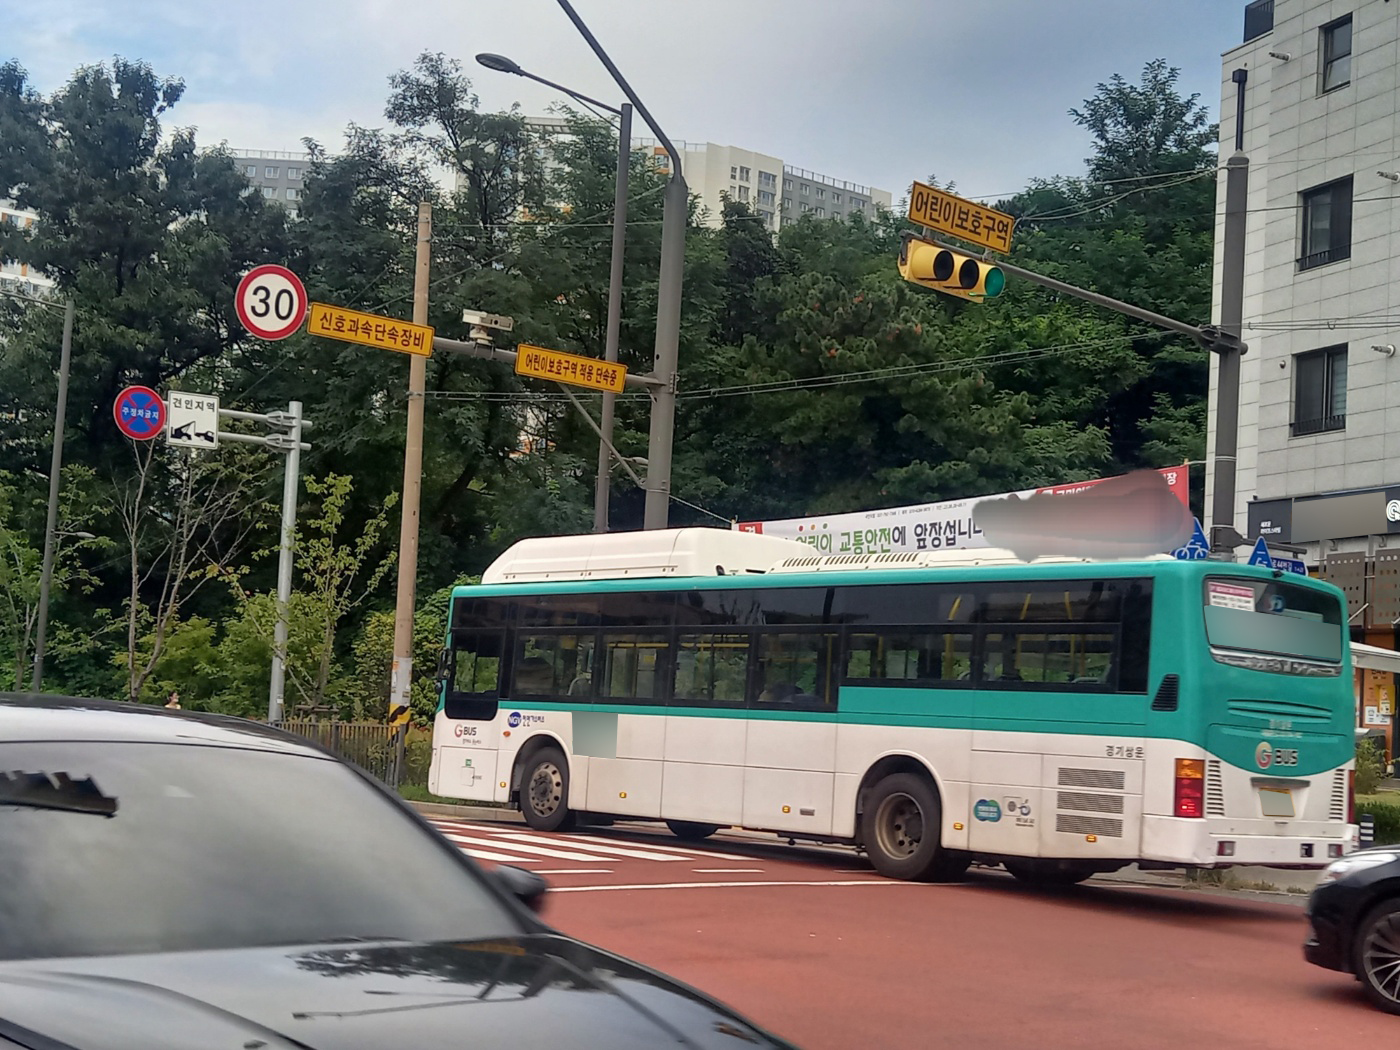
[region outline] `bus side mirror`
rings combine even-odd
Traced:
[[[451,681],[453,665],[453,652],[450,648],[444,647],[439,654],[434,681],[439,692]]]

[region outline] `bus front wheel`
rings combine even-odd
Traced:
[[[970,858],[941,847],[941,808],[934,788],[926,779],[910,773],[896,773],[885,777],[875,785],[861,814],[861,840],[872,864],[879,873],[887,877],[918,881],[949,881],[957,879],[968,869]]]
[[[521,813],[529,826],[538,830],[549,831],[559,830],[572,823],[573,814],[568,808],[569,775],[567,763],[562,753],[554,748],[542,748],[528,760],[521,783],[519,800]]]

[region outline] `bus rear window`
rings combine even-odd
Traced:
[[[1340,663],[1345,632],[1341,603],[1332,595],[1283,581],[1241,578],[1208,577],[1204,583],[1205,622],[1209,644],[1218,648]]]

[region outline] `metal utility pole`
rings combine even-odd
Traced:
[[[1239,399],[1241,354],[1238,350],[1221,349],[1219,353],[1216,410],[1216,425],[1210,538],[1213,556],[1233,558],[1233,551],[1242,539],[1234,525],[1236,493]],[[1220,329],[1238,343],[1242,335],[1249,158],[1242,152],[1236,152],[1227,161],[1221,292]]]
[[[293,567],[297,504],[299,489],[299,462],[303,424],[301,401],[291,401],[288,408],[288,418],[290,429],[285,470],[276,598],[277,610],[269,691],[268,720],[275,723],[283,719],[285,687],[285,657],[288,641],[288,623]]]
[[[65,305],[49,483],[49,491],[44,549],[35,635],[35,648],[31,680],[31,691],[37,693],[42,691],[47,625],[55,552],[64,434],[66,422],[66,406],[71,357],[71,343],[75,312],[75,305],[71,297]]]
[[[618,360],[621,302],[624,265],[628,185],[630,169],[632,105],[625,102],[620,108],[618,156],[613,222],[609,295],[606,334],[605,360],[612,363]],[[600,429],[600,440],[595,497],[594,533],[606,533],[609,528],[610,487],[616,395],[609,391],[603,394]]]
[[[557,1],[669,154],[672,174],[665,190],[655,346],[654,386],[649,443],[644,522],[645,529],[663,529],[668,526],[674,421],[676,400],[678,353],[688,199],[688,189],[684,180],[680,155],[568,0]]]
[[[420,522],[420,506],[426,358],[416,354],[411,357],[407,407],[407,421],[395,622],[389,721],[397,730],[396,749],[401,756],[408,721],[412,675],[413,635]],[[413,311],[412,321],[423,326],[428,323],[428,291],[431,255],[431,203],[421,201],[418,212]]]

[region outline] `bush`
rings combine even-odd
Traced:
[[[1355,779],[1354,790],[1357,795],[1371,795],[1375,793],[1384,774],[1383,757],[1373,738],[1366,738],[1357,742],[1355,757]]]
[[[1400,801],[1358,798],[1356,804],[1356,813],[1358,821],[1363,814],[1370,814],[1374,823],[1374,843],[1379,846],[1400,843]]]

